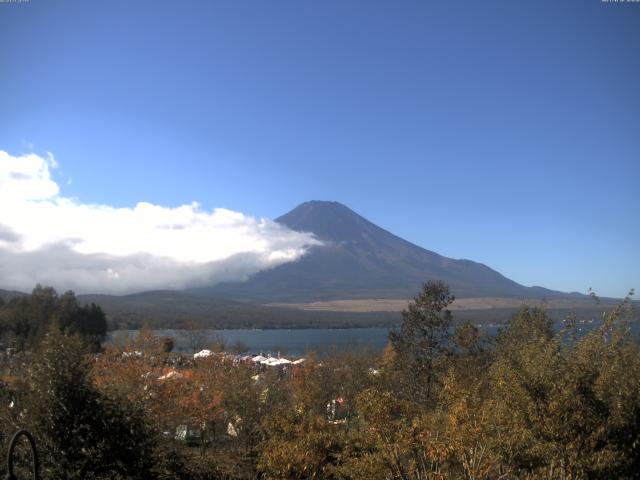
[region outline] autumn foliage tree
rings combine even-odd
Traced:
[[[608,314],[599,328],[581,337],[571,334],[572,327],[553,336],[548,327],[549,319],[543,311],[524,308],[513,319],[514,332],[507,332],[499,338],[496,360],[490,369],[490,380],[494,398],[496,426],[494,437],[499,440],[496,447],[504,463],[510,466],[514,473],[543,476],[547,478],[613,478],[636,477],[640,456],[640,357],[636,341],[629,331],[630,303],[628,298],[617,308]]]

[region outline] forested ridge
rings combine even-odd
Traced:
[[[269,369],[221,352],[197,359],[171,353],[167,343],[146,329],[131,343],[95,351],[102,323],[99,306],[77,306],[71,293],[60,296],[41,286],[30,296],[0,305],[3,351],[0,390],[0,441],[5,448],[9,437],[18,428],[26,428],[35,435],[42,458],[44,479],[156,478],[161,479],[484,479],[539,478],[545,479],[638,478],[640,470],[640,358],[637,342],[629,328],[635,313],[628,297],[605,315],[599,328],[580,336],[571,317],[558,332],[545,309],[523,305],[496,337],[487,337],[471,323],[459,324],[451,334],[452,313],[447,308],[454,299],[446,285],[429,281],[403,312],[401,326],[391,332],[385,352],[351,351],[308,357],[300,365]]]

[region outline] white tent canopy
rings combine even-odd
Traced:
[[[194,359],[197,358],[204,358],[208,357],[212,355],[212,353],[210,350],[204,349],[197,353],[196,353],[193,355]]]
[[[292,363],[291,361],[284,358],[278,358],[272,357],[264,360],[260,362],[261,364],[269,366],[276,366],[288,364]]]

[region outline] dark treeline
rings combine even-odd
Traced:
[[[587,479],[640,478],[640,354],[629,328],[633,313],[628,299],[607,314],[598,329],[580,336],[570,318],[562,330],[554,330],[551,318],[544,309],[522,306],[496,338],[487,338],[472,324],[462,324],[450,333],[452,297],[444,284],[430,281],[403,313],[401,326],[391,334],[385,352],[336,352],[317,359],[310,355],[302,365],[271,369],[221,354],[197,360],[168,353],[162,340],[145,329],[132,344],[91,354],[84,339],[72,329],[58,328],[52,320],[24,354],[29,361],[5,362],[0,394],[0,437],[4,446],[10,433],[20,427],[34,432],[42,453],[45,479],[383,479],[387,480],[540,478],[547,479]]]
[[[102,309],[94,303],[80,305],[73,291],[68,291],[59,296],[53,288],[37,285],[30,295],[17,296],[7,300],[0,299],[0,345],[21,350],[29,349],[39,344],[46,331],[53,325],[70,334],[77,333],[94,351],[98,351],[107,331],[107,324],[106,317]]]

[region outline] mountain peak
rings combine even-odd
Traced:
[[[346,206],[336,201],[327,201],[313,200],[302,203],[289,212],[274,220],[294,230],[314,233],[319,238],[336,242],[353,241],[359,239],[369,231],[374,230],[382,230]]]
[[[311,200],[302,203],[286,214],[281,216],[277,221],[284,218],[295,214],[295,216],[306,215],[333,214],[347,213],[357,215],[355,212],[345,205],[337,201],[315,200]]]
[[[310,206],[320,208],[324,208],[339,207],[343,208],[348,209],[345,205],[337,201],[323,200],[311,200],[304,202],[297,207]]]

